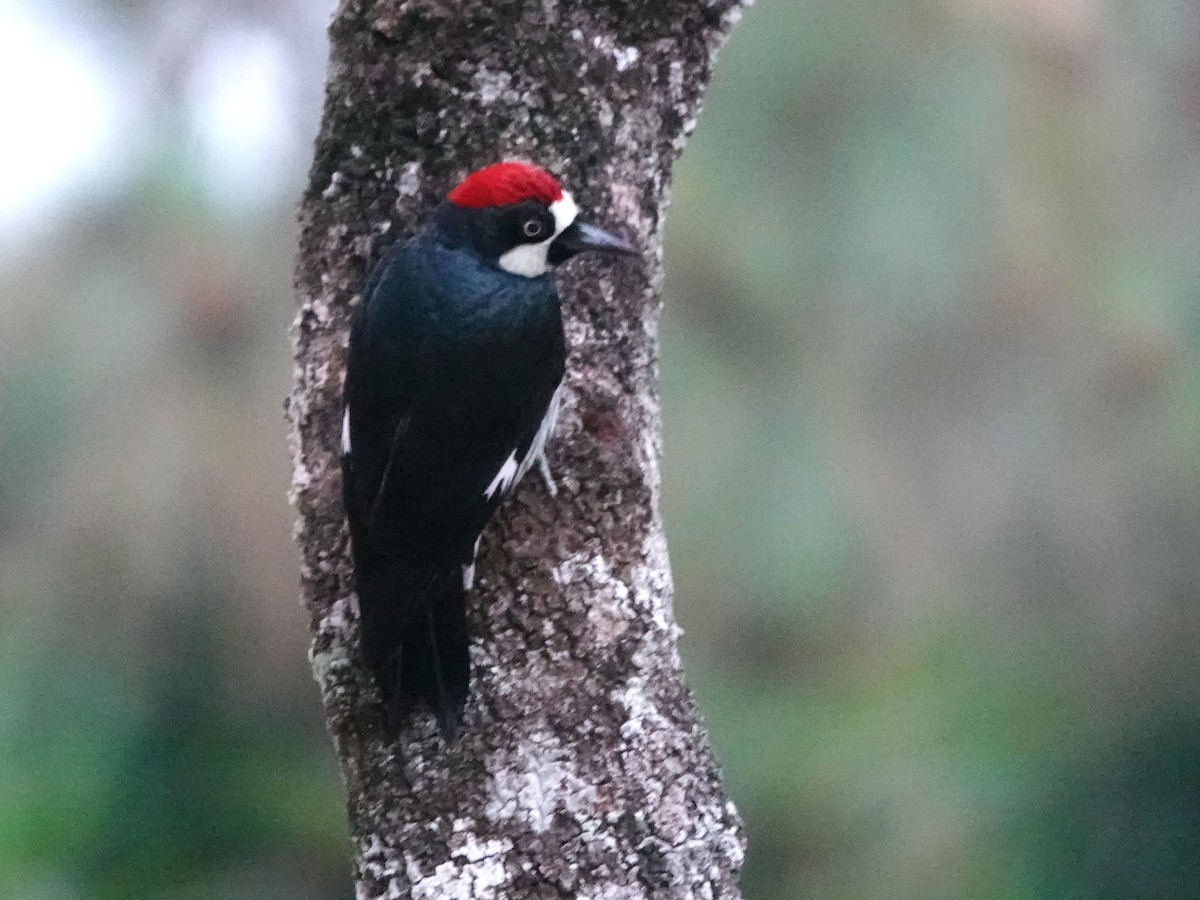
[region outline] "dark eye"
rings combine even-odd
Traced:
[[[529,219],[523,223],[522,229],[525,236],[531,238],[540,236],[543,230],[543,224],[537,219]]]

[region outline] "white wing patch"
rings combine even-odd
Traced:
[[[470,563],[462,566],[462,577],[464,590],[468,591],[472,588],[475,576],[476,568],[475,562],[478,555],[481,537],[477,537],[475,541]]]
[[[545,447],[556,426],[562,400],[563,386],[560,382],[551,398],[539,427],[524,458],[518,463],[515,450],[511,452],[483,493],[489,501],[498,493],[507,494],[535,463],[540,465],[547,484],[547,489],[553,497],[558,493],[549,472],[549,467],[545,457]],[[462,582],[465,591],[472,588],[475,576],[475,560],[478,554],[480,540],[477,536],[470,562],[462,566]]]
[[[539,462],[545,465],[545,446],[557,423],[562,398],[563,386],[559,384],[551,398],[539,427],[533,438],[525,456],[518,462],[515,450],[511,452],[484,492],[484,496],[490,500],[499,492],[508,493],[533,466]]]
[[[350,432],[350,411],[348,405],[344,412],[341,436],[341,449],[343,455],[349,455],[351,451]]]
[[[516,480],[518,481],[531,469],[534,464],[545,460],[545,447],[556,426],[561,404],[563,388],[561,382],[551,398],[542,421],[532,441],[528,452],[517,470]]]
[[[514,450],[509,455],[493,479],[484,491],[484,496],[488,499],[492,499],[497,492],[507,492],[511,487],[518,477],[518,464],[516,458],[516,451]]]

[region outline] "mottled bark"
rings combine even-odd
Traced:
[[[692,126],[716,50],[740,14],[742,0],[584,0],[576,3],[469,0],[349,0],[335,14],[326,108],[304,204],[297,286],[303,304],[296,326],[297,385],[289,402],[305,601],[313,617],[312,661],[348,790],[360,898],[735,897],[744,841],[682,676],[659,502],[660,422],[657,377],[661,229],[672,164]],[[373,686],[357,661],[357,617],[340,496],[339,401],[348,320],[370,263],[390,241],[409,232],[460,177],[483,164],[511,157],[532,159],[562,178],[586,215],[635,239],[647,250],[642,261],[577,261],[559,275],[571,352],[565,410],[548,452],[561,490],[555,499],[530,477],[488,530],[471,607],[473,680],[464,733],[451,748],[440,742],[430,716],[419,716],[394,747],[381,738]]]

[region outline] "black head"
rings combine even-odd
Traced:
[[[594,226],[578,221],[575,201],[549,174],[538,168],[524,163],[504,162],[483,169],[471,175],[449,194],[448,202],[439,207],[436,216],[437,225],[444,233],[469,246],[485,258],[510,272],[528,277],[536,277],[578,253],[588,250],[633,255],[638,252],[632,245]]]

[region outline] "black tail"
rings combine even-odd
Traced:
[[[365,661],[374,673],[383,700],[385,732],[393,738],[414,708],[423,705],[433,710],[444,738],[451,742],[458,732],[469,688],[470,672],[464,591],[459,570],[432,573],[407,565],[394,557],[366,555],[356,561],[356,584],[362,621],[362,650]]]

